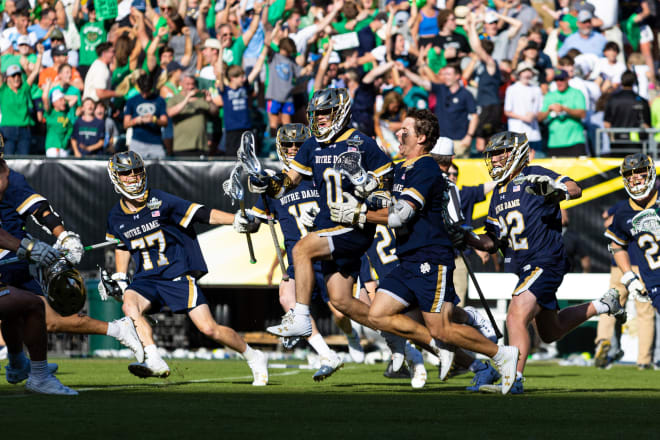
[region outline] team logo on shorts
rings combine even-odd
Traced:
[[[156,198],[157,197],[153,197],[148,201],[147,206],[150,210],[154,210],[160,208],[161,204],[162,206],[162,201]]]
[[[429,263],[427,262],[420,264],[420,272],[423,274],[429,273],[431,269],[431,267]]]

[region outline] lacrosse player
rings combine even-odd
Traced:
[[[233,329],[217,324],[211,313],[205,297],[197,285],[196,280],[208,272],[195,232],[192,227],[193,223],[217,225],[233,223],[235,215],[184,200],[163,191],[148,188],[147,177],[143,160],[137,153],[130,151],[113,154],[108,163],[108,173],[116,192],[121,195],[119,202],[112,208],[108,216],[106,239],[119,239],[121,243],[116,250],[116,272],[104,290],[111,291],[117,289],[116,283],[123,292],[123,312],[136,323],[137,332],[144,347],[145,361],[131,364],[128,369],[138,377],[167,377],[171,370],[158,353],[153,337],[152,330],[144,316],[147,311],[158,311],[166,304],[173,312],[187,313],[194,324],[204,335],[242,354],[248,362],[254,377],[253,386],[265,386],[268,382],[267,357],[261,351],[252,349]],[[126,275],[130,258],[135,263],[136,271],[133,280],[129,282]]]
[[[651,302],[656,310],[660,310],[660,239],[660,219],[657,212],[658,192],[656,185],[656,170],[652,158],[642,153],[635,153],[625,157],[620,167],[620,171],[629,200],[615,211],[611,225],[606,229],[605,236],[611,240],[609,248],[618,267],[623,273],[620,281],[637,302]],[[639,274],[633,271],[632,264],[638,266]]]
[[[284,238],[284,243],[289,263],[287,270],[289,279],[281,281],[279,287],[280,302],[285,312],[295,307],[295,274],[292,253],[293,248],[298,241],[314,229],[316,216],[319,211],[319,192],[311,178],[304,177],[296,187],[288,191],[278,199],[269,196],[259,198],[250,212],[255,217],[249,216],[246,220],[238,212],[235,218],[234,227],[239,233],[256,232],[261,222],[267,220],[267,211],[279,222]],[[311,137],[309,128],[302,124],[296,123],[284,125],[278,129],[276,137],[276,150],[284,170],[289,170],[292,161],[303,143]],[[330,349],[317,329],[314,319],[311,319],[312,333],[306,340],[319,355],[321,367],[313,376],[314,380],[320,381],[328,377],[343,366],[342,360],[334,351]],[[315,283],[312,298],[321,297],[325,303],[329,302],[320,262],[314,262]],[[358,346],[363,360],[364,356],[358,335],[352,330],[347,334],[350,349],[352,340],[353,347]],[[283,344],[288,348],[292,348],[298,341],[300,337],[283,337]],[[330,306],[335,316],[339,313]]]
[[[623,317],[625,312],[619,302],[618,292],[613,289],[607,291],[600,299],[560,310],[555,294],[569,267],[562,240],[560,201],[574,199],[581,197],[581,189],[574,180],[545,168],[529,165],[529,143],[524,133],[502,132],[492,136],[486,147],[485,160],[490,176],[497,184],[492,197],[486,224],[486,234],[476,237],[467,237],[469,243],[476,248],[493,253],[499,249],[511,257],[511,268],[520,278],[514,290],[507,314],[507,326],[510,342],[520,350],[516,378],[511,394],[523,394],[523,372],[530,347],[529,324],[535,318],[540,338],[547,343],[558,340],[597,313]],[[500,385],[483,385],[481,391],[498,391]]]
[[[0,312],[1,328],[8,350],[9,365],[5,368],[8,383],[18,383],[26,378],[22,376],[27,375],[26,389],[37,393],[63,395],[78,395],[76,391],[65,386],[54,376],[53,370],[47,362],[47,336],[44,303],[33,293],[0,283]],[[22,259],[42,267],[49,267],[63,256],[59,251],[40,241],[27,239],[19,240],[0,228],[0,246],[4,249],[11,249]],[[0,195],[6,189],[7,179],[0,179]],[[23,352],[24,343],[28,348],[31,358],[28,362]]]
[[[0,219],[3,227],[12,235],[28,243],[31,239],[24,230],[28,215],[47,232],[58,237],[54,247],[63,253],[67,261],[72,265],[79,263],[84,251],[80,238],[77,233],[66,230],[60,217],[53,209],[45,197],[37,193],[27,182],[24,176],[10,169],[8,165],[2,157],[2,151],[0,147],[0,181],[4,189],[0,203]],[[48,332],[53,333],[97,334],[111,336],[132,350],[139,360],[143,356],[142,349],[133,324],[127,317],[110,322],[99,321],[83,315],[75,314],[63,316],[49,304],[44,295],[49,293],[46,286],[42,286],[39,281],[44,271],[43,267],[31,267],[26,260],[0,266],[0,278],[5,283],[41,296],[45,305],[46,321]],[[16,383],[28,378],[30,362],[21,351],[20,369],[15,371],[7,369],[6,374],[8,379],[12,375],[11,383]],[[76,279],[70,285],[82,285],[80,275],[72,267],[66,272]],[[16,254],[9,250],[1,250],[0,261],[11,258]],[[51,364],[53,370],[56,370],[56,364]]]
[[[310,336],[312,331],[309,307],[315,282],[313,263],[320,260],[331,304],[341,312],[361,324],[368,325],[368,305],[353,297],[352,288],[360,269],[360,259],[372,243],[376,225],[363,223],[366,209],[356,214],[352,224],[342,224],[330,219],[330,204],[347,200],[356,206],[381,184],[381,179],[391,171],[392,164],[388,156],[382,152],[374,140],[349,126],[351,118],[351,100],[345,88],[329,88],[316,91],[308,104],[308,116],[312,137],[304,142],[294,159],[290,163],[291,168],[287,171],[261,177],[250,176],[249,188],[252,193],[265,193],[276,198],[282,197],[287,191],[300,184],[304,176],[312,177],[319,194],[319,212],[315,219],[316,230],[308,234],[296,243],[292,251],[296,283],[296,306],[285,314],[281,324],[269,327],[267,331],[278,336]],[[334,164],[340,154],[345,152],[355,152],[360,154],[360,165],[370,173],[363,183],[357,186],[335,169]]]

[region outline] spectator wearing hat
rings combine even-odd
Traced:
[[[488,10],[484,16],[483,25],[483,32],[482,37],[488,39],[493,43],[494,47],[492,55],[493,59],[498,63],[507,58],[512,41],[516,40],[522,28],[522,22],[515,18],[500,14],[492,10]],[[506,29],[503,26],[508,25]]]
[[[594,54],[598,56],[602,56],[607,40],[601,33],[594,31],[592,23],[593,14],[589,10],[583,9],[578,12],[578,31],[572,34],[565,39],[564,43],[557,53],[559,57],[566,55],[572,49],[576,49],[583,54]]]
[[[529,142],[531,148],[535,150],[537,157],[545,157],[543,150],[542,139],[537,116],[542,107],[543,101],[543,96],[540,87],[534,83],[534,77],[538,75],[538,72],[531,63],[524,61],[519,63],[516,71],[517,81],[506,89],[504,108],[504,113],[507,118],[508,130],[514,132],[525,133]]]
[[[554,78],[557,89],[549,92],[545,95],[542,108],[537,118],[541,122],[546,121],[548,125],[548,147],[549,155],[554,156],[576,157],[586,155],[586,150],[583,120],[586,115],[586,105],[584,97],[581,92],[568,86],[569,77],[566,71],[557,69]]]
[[[202,58],[202,64],[205,66],[200,70],[199,75],[198,84],[201,89],[208,89],[215,86],[216,81],[215,66],[219,60],[222,47],[219,40],[212,38],[207,38],[204,42],[202,52],[201,50]]]
[[[136,79],[136,87],[139,93],[127,100],[124,109],[124,117],[123,124],[125,129],[133,128],[132,135],[129,145],[129,150],[137,152],[144,159],[158,159],[165,158],[166,154],[163,146],[161,128],[167,126],[168,120],[165,101],[154,91],[153,76],[147,73],[143,73]]]
[[[500,71],[496,62],[492,56],[494,45],[492,41],[487,39],[480,39],[477,32],[478,18],[475,14],[471,13],[467,15],[466,24],[470,44],[476,55],[471,64],[471,72],[463,72],[463,78],[469,79],[473,73],[478,83],[477,88],[476,104],[480,107],[479,120],[475,133],[477,151],[484,151],[487,139],[501,130],[502,120],[502,105],[499,95],[499,90],[502,80]],[[474,67],[477,60],[481,62]]]
[[[457,157],[469,157],[471,145],[479,122],[475,100],[470,92],[460,85],[462,69],[456,64],[449,64],[441,70],[442,83],[436,83],[423,78],[407,69],[404,70],[404,74],[421,87],[435,95],[436,103],[434,112],[439,121],[440,135],[452,139],[454,143],[454,150]]]
[[[53,28],[51,33],[49,32],[51,44],[51,47],[47,50],[44,53],[42,64],[43,67],[50,67],[54,65],[53,56],[53,49],[62,45],[66,46],[63,32],[58,28]],[[67,48],[68,52],[67,62],[73,66],[77,66],[79,61],[78,56],[78,51]]]
[[[264,2],[257,2],[254,6],[254,11],[255,17],[248,28],[239,38],[233,39],[231,27],[227,22],[223,23],[217,30],[217,32],[222,50],[222,58],[228,66],[235,65],[241,65],[244,51],[257,30],[259,26],[260,19],[255,19],[261,16],[261,12],[264,6]],[[200,37],[208,38],[208,32],[203,35],[200,33]]]
[[[30,90],[37,77],[40,68],[43,51],[43,47],[38,45],[38,54],[35,67],[24,82],[22,78],[22,71],[20,66],[12,65],[7,68],[4,81],[0,79],[0,112],[2,116],[0,123],[0,132],[4,136],[5,155],[26,155],[30,153],[31,134],[30,127],[33,123],[31,116],[31,95]]]
[[[604,128],[649,128],[651,123],[650,110],[648,101],[637,94],[632,90],[636,82],[636,77],[634,72],[630,71],[625,71],[621,76],[621,89],[613,93],[606,104],[604,118]],[[640,137],[639,133],[615,133],[611,137],[618,142],[612,145],[613,148],[625,148],[629,150],[625,154],[633,153],[639,150],[641,146],[639,142]]]
[[[524,3],[520,0],[511,0],[506,2],[499,12],[502,14],[519,20],[522,24],[520,31],[510,43],[509,49],[506,59],[514,59],[515,52],[518,44],[518,40],[522,35],[526,35],[533,25],[541,21],[539,16],[535,9],[528,4]]]
[[[206,125],[208,118],[217,115],[218,109],[207,89],[203,91],[198,89],[195,76],[186,71],[183,75],[181,82],[181,91],[167,102],[167,114],[172,120],[174,127],[174,141],[172,154],[176,156],[205,155],[209,154],[209,147],[207,138]],[[225,121],[229,117],[225,108]],[[234,68],[243,70],[240,66],[234,65]],[[247,95],[245,95],[245,104],[247,107]]]
[[[83,99],[87,97],[91,98],[96,102],[100,100],[106,100],[115,97],[120,96],[117,92],[111,89],[111,73],[109,67],[113,60],[115,55],[113,44],[109,42],[99,44],[96,48],[97,58],[92,64],[88,72],[84,87]]]
[[[39,86],[41,89],[48,80],[55,82],[60,66],[67,63],[68,57],[68,50],[62,43],[52,49],[53,65],[42,70],[39,75]],[[85,86],[79,72],[74,68],[72,67],[71,85],[72,85],[80,90],[83,90]]]
[[[105,141],[105,120],[95,117],[95,102],[90,98],[86,98],[82,105],[82,112],[79,118],[75,121],[71,137],[71,144],[75,157],[96,156],[102,154]]]
[[[28,27],[27,32],[34,33],[39,43],[43,44],[45,51],[49,50],[51,47],[50,34],[57,28],[54,26],[56,21],[56,14],[54,10],[48,7],[41,10],[41,16],[38,22]]]
[[[22,35],[27,36],[30,40],[30,45],[34,47],[37,43],[38,38],[34,33],[28,31],[29,17],[29,11],[26,9],[16,10],[12,15],[12,19],[14,23],[14,27],[8,28],[3,31],[2,37],[7,39],[12,43],[14,50],[18,50],[18,38]]]
[[[36,54],[34,54],[31,46],[29,37],[23,35],[18,38],[18,54],[14,56],[12,60],[6,60],[8,66],[14,63],[18,64],[27,72],[31,72],[34,67],[36,60]],[[42,66],[43,64],[43,57],[42,59]]]
[[[535,77],[535,81],[541,88],[544,93],[547,92],[549,78],[552,78],[553,73],[552,65],[549,59],[542,59],[542,54],[537,42],[529,40],[528,37],[523,37],[518,40],[519,47],[516,51],[513,63],[514,70],[517,69],[518,63],[523,62],[533,65],[538,73]]]
[[[47,157],[66,157],[69,155],[68,146],[76,118],[75,110],[69,107],[64,95],[60,90],[56,90],[51,94],[46,86],[42,95],[46,128],[45,152]]]
[[[97,21],[97,15],[93,1],[89,0],[87,4],[88,20],[80,28],[79,35],[81,42],[81,46],[79,52],[79,61],[78,70],[84,80],[91,65],[97,57],[96,49],[99,45],[107,40],[107,33],[103,22]]]

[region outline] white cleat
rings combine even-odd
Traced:
[[[8,351],[6,346],[0,346],[0,360],[4,360],[8,357],[7,356]]]
[[[166,362],[162,358],[154,361],[148,360],[142,363],[135,362],[130,364],[128,367],[129,371],[134,375],[140,378],[151,378],[149,377],[165,378],[170,375],[170,370]]]
[[[266,386],[269,380],[268,365],[268,358],[261,350],[256,350],[256,356],[253,360],[248,362],[248,365],[252,371],[253,379],[252,386]]]
[[[383,331],[381,334],[385,340],[388,347],[391,351],[392,368],[393,372],[398,372],[401,368],[404,362],[405,358],[405,353],[406,339],[399,336]]]
[[[323,380],[329,377],[344,366],[341,358],[332,350],[330,356],[321,356],[320,360],[321,364],[320,368],[313,376],[314,381],[318,382]]]
[[[284,337],[290,337],[295,336],[306,337],[311,336],[312,330],[311,319],[309,315],[296,315],[293,309],[291,309],[282,317],[282,322],[278,325],[272,326],[267,328],[266,331],[277,336]]]
[[[440,361],[440,365],[439,378],[441,381],[445,381],[452,367],[455,355],[455,352],[443,348],[439,348],[437,355]]]
[[[501,393],[504,395],[508,393],[516,380],[516,376],[517,364],[519,356],[519,349],[514,346],[503,346],[498,349],[500,350],[504,350],[504,359],[500,362],[496,362],[501,376]]]
[[[78,395],[78,392],[70,388],[65,386],[53,375],[49,375],[44,380],[40,381],[35,380],[33,376],[31,376],[27,379],[26,386],[27,390],[35,393],[55,395]]]
[[[463,308],[465,312],[470,315],[474,323],[474,327],[484,336],[488,339],[497,344],[497,338],[495,330],[489,320],[480,313],[473,307],[468,306]]]
[[[405,350],[405,355],[410,365],[411,375],[411,385],[413,389],[420,389],[424,387],[427,380],[427,372],[424,365],[424,359],[422,353],[411,344],[406,341]]]
[[[138,336],[133,320],[129,317],[126,316],[122,318],[114,321],[120,327],[120,333],[117,339],[121,344],[129,348],[134,354],[138,363],[143,363],[145,360],[145,355],[143,346]]]
[[[354,330],[351,335],[347,335],[348,347],[349,354],[355,363],[363,363],[365,359],[365,355],[364,350],[360,343],[360,338],[357,332]]]

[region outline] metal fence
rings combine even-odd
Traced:
[[[658,158],[658,139],[656,139],[656,134],[660,133],[660,129],[632,128],[600,128],[596,130],[596,138],[594,156],[599,157],[606,155],[623,156],[632,153],[640,151],[653,157],[656,162]],[[618,139],[616,135],[627,134],[628,139]]]

